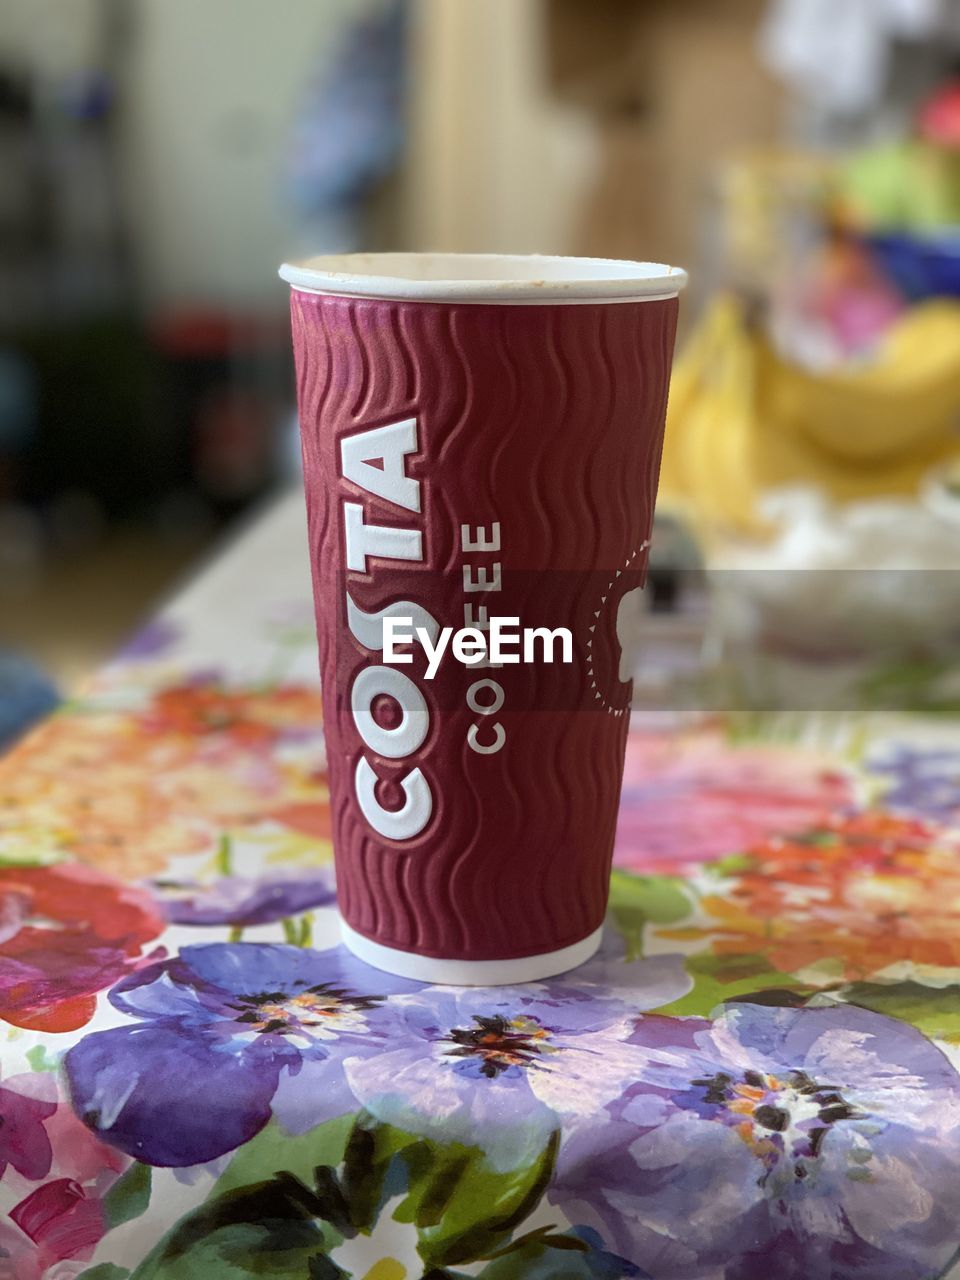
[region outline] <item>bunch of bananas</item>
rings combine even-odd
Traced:
[[[757,328],[748,322],[743,302],[725,294],[712,302],[676,365],[672,383],[660,487],[662,505],[685,518],[708,545],[714,537],[734,535],[762,538],[774,532],[761,509],[765,492],[790,485],[809,485],[836,502],[917,494],[929,470],[960,455],[960,304],[944,301],[927,302],[903,314],[870,364],[818,374],[787,363]]]

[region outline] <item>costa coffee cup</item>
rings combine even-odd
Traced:
[[[623,594],[643,584],[653,517],[682,271],[663,265],[593,259],[483,255],[356,254],[285,265],[279,274],[292,286],[292,320],[328,759],[339,906],[345,945],[375,967],[427,982],[492,985],[536,980],[574,968],[597,950],[605,912],[632,688],[620,679],[616,617]],[[484,646],[496,630],[519,637],[495,666]],[[452,643],[431,670],[430,654],[446,628],[465,636],[457,657]],[[391,651],[385,629],[416,639]]]

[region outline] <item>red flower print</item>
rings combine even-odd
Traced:
[[[0,867],[0,1018],[20,1027],[64,1033],[85,1025],[94,1013],[97,994],[137,967],[143,945],[161,933],[166,924],[147,892],[121,884],[88,867],[73,862],[46,867]]]
[[[741,851],[735,862],[718,868],[715,891],[700,899],[707,923],[660,930],[662,938],[709,943],[715,956],[763,956],[778,972],[795,973],[819,965],[828,978],[861,981],[900,963],[954,969],[960,964],[960,869],[954,835],[932,823],[875,810],[859,814],[835,816],[803,831],[761,841]]]
[[[151,732],[183,737],[192,742],[211,736],[242,747],[270,746],[285,734],[323,724],[319,691],[290,686],[252,692],[226,688],[213,678],[168,688],[155,695],[149,708],[138,717],[143,728]]]
[[[0,1176],[0,1280],[67,1280],[84,1272],[109,1224],[103,1200],[130,1163],[129,1158],[103,1145],[90,1133],[59,1093],[56,1079],[48,1073],[15,1076],[4,1081],[1,1132],[8,1135],[4,1158],[9,1160]]]

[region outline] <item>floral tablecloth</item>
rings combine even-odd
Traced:
[[[657,1280],[918,1280],[960,1273],[960,726],[889,718],[633,718],[610,915],[601,955],[582,969],[539,985],[485,990],[428,987],[365,968],[337,944],[322,730],[300,504],[284,500],[174,601],[77,699],[0,763],[0,1279],[207,1280],[261,1276],[314,1280],[482,1277],[486,1280],[653,1277]]]

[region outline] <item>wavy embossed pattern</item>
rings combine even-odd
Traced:
[[[640,585],[646,556],[621,569],[651,532],[677,302],[565,307],[451,306],[293,295],[300,403],[341,908],[352,927],[386,944],[434,955],[482,959],[533,954],[564,946],[592,932],[604,914],[628,720],[598,708],[586,670],[588,626],[604,630],[599,649],[615,660],[615,598],[593,618],[595,583],[620,569],[616,594]],[[422,681],[422,661],[404,669],[423,688],[431,709],[431,730],[414,757],[398,762],[370,755],[349,715],[349,689],[359,669],[379,657],[360,649],[345,628],[342,499],[363,500],[368,522],[405,524],[418,519],[358,490],[339,476],[338,441],[343,433],[417,416],[420,452],[407,466],[421,481],[425,563],[412,567],[373,562],[367,575],[349,574],[351,595],[362,609],[374,610],[403,597],[426,605],[442,625],[464,625],[463,563],[502,566],[502,591],[471,600],[528,625],[570,625],[575,637],[575,664],[468,671],[449,659],[432,685]],[[381,803],[395,803],[397,779],[417,764],[428,778],[434,797],[433,815],[423,834],[401,846],[374,835],[352,799],[352,774],[363,751],[382,780]],[[502,752],[480,757],[467,746],[467,730],[478,718],[466,705],[467,688],[488,675],[504,689],[504,706],[495,716],[508,735]],[[501,523],[502,547],[497,555],[464,554],[460,546],[460,525],[487,526]]]

